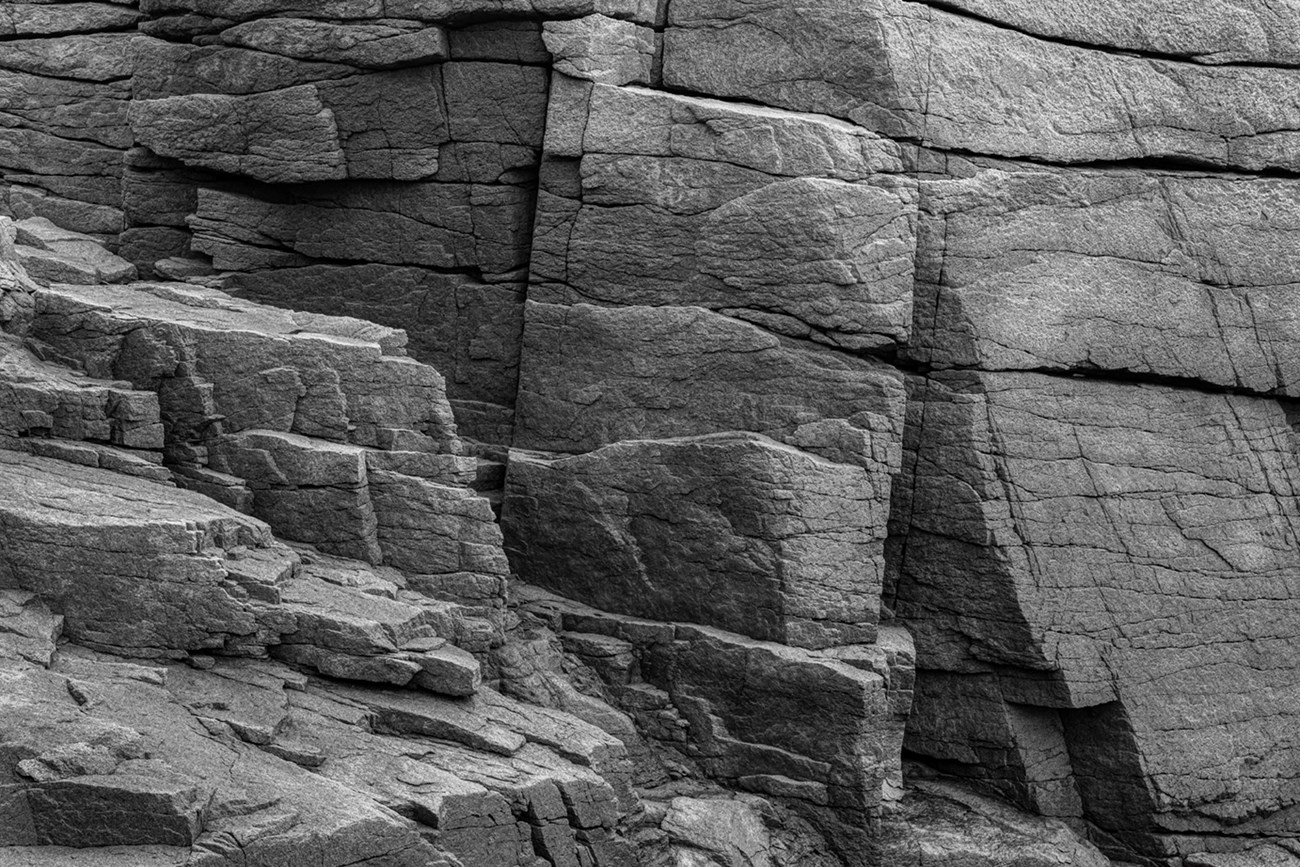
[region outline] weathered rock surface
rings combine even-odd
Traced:
[[[794,9],[775,0],[723,2],[691,0],[673,3],[665,39],[664,81],[667,86],[846,118],[887,135],[947,149],[1058,162],[1166,158],[1253,170],[1298,168],[1295,152],[1300,104],[1293,96],[1300,70],[1276,66],[1214,66],[1105,51],[1048,40],[910,0],[874,0],[864,3],[823,0]],[[1128,20],[1142,20],[1141,10],[1124,10]]]
[[[1253,63],[1294,67],[1300,60],[1295,35],[1300,33],[1300,12],[1293,8],[1257,2],[1213,2],[1190,5],[1176,0],[1143,0],[1137,3],[1099,2],[1086,9],[1049,8],[1023,0],[954,0],[952,7],[1035,35],[1136,52],[1178,56],[1209,64]]]
[[[874,639],[885,519],[871,477],[862,469],[828,462],[763,437],[719,434],[711,437],[623,442],[585,455],[550,461],[513,452],[507,481],[505,520],[516,571],[528,581],[612,611],[659,619],[701,623],[769,640],[810,647],[867,642]],[[557,512],[567,515],[563,524],[552,520]]]
[[[0,215],[22,219],[37,217],[50,219],[67,229],[97,234],[113,239],[125,228],[121,194],[122,154],[133,142],[126,116],[131,96],[129,46],[135,35],[129,31],[143,16],[129,5],[98,3],[10,3],[0,10],[0,147]]]
[[[94,376],[126,379],[138,387],[157,390],[173,421],[171,442],[195,442],[220,431],[231,433],[252,429],[277,430],[389,449],[405,437],[423,451],[456,450],[456,437],[440,374],[401,355],[405,335],[358,321],[281,311],[231,299],[222,293],[183,285],[145,284],[139,286],[94,288],[60,285],[38,293],[31,336]]]
[[[895,174],[903,167],[895,144],[836,121],[638,89],[556,79],[551,106],[533,250],[531,301],[628,305],[698,305],[755,321],[786,334],[854,348],[886,345],[905,338],[910,317],[911,262],[914,250],[914,182]]]
[[[463,457],[435,452],[440,442],[414,431],[390,427],[373,448],[237,424],[202,440],[187,439],[170,401],[179,391],[215,393],[244,376],[235,358],[300,364],[299,371],[327,372],[376,418],[438,399],[430,378],[380,376],[389,396],[357,386],[358,359],[397,359],[404,334],[349,320],[273,313],[214,292],[166,285],[108,290],[93,303],[93,287],[37,288],[13,268],[15,289],[36,297],[39,313],[16,324],[32,349],[5,335],[0,488],[0,718],[0,851],[5,863],[321,865],[537,864],[627,864],[626,825],[637,804],[620,741],[561,712],[534,713],[484,687],[478,655],[501,643],[504,557],[487,502],[462,486],[474,473]],[[376,553],[400,562],[410,573],[283,545],[267,524],[187,488],[219,487],[223,479],[250,492],[248,506],[291,532],[321,520],[320,491],[375,493],[371,531]],[[79,454],[130,437],[137,453],[166,446],[183,488],[153,479],[77,459]],[[224,336],[243,348],[209,370],[216,382],[193,382]],[[339,354],[332,369],[296,345],[328,338]],[[83,365],[89,377],[33,355],[33,349]],[[339,544],[345,524],[327,525],[321,543]],[[128,370],[139,386],[92,376]],[[202,450],[214,468],[174,461]]]
[[[356,182],[337,187],[302,187],[287,203],[208,189],[200,190],[196,215],[194,249],[212,256],[215,267],[228,271],[304,265],[341,254],[345,260],[449,269],[480,269],[494,273],[513,272],[526,263],[528,221],[522,204],[531,198],[522,186],[437,183],[405,184]]]
[[[858,465],[883,484],[897,471],[904,399],[900,372],[885,364],[834,352],[809,343],[782,338],[752,324],[692,307],[613,307],[528,303],[515,444],[522,448],[558,452],[585,452],[623,440],[746,431],[765,435],[835,462]],[[666,380],[675,382],[671,390],[662,388]]]
[[[411,865],[467,863],[510,866],[535,860],[543,852],[596,864],[616,863],[617,843],[611,836],[619,811],[613,789],[597,773],[518,733],[511,755],[494,757],[471,746],[431,740],[412,727],[380,734],[382,714],[273,662],[221,662],[209,670],[129,664],[63,644],[46,668],[19,660],[5,641],[6,712],[0,742],[17,767],[6,771],[4,853],[24,863],[76,863],[93,851],[96,863],[173,864],[184,858],[211,865]],[[84,845],[129,848],[87,851]],[[100,815],[112,822],[86,821]]]
[[[981,700],[996,718],[1001,701],[1056,711],[1021,737],[1010,724],[986,725],[975,707],[945,732],[935,702],[950,703],[964,690],[943,685],[917,717],[918,745],[941,758],[970,762],[968,750],[984,739],[1032,754],[1054,737],[1068,752],[1084,816],[1155,855],[1173,854],[1143,836],[1158,832],[1249,835],[1253,826],[1290,830],[1285,808],[1295,783],[1288,756],[1298,683],[1285,647],[1299,613],[1286,582],[1294,564],[1296,459],[1287,415],[1271,400],[1025,374],[952,373],[916,382],[912,448],[900,488],[895,609],[916,635],[922,667],[994,678],[992,694]],[[1043,762],[1026,754],[1025,773]]]
[[[713,0],[128,0],[0,6],[0,690],[0,865],[583,867],[882,867],[893,864],[1240,867],[1296,861],[1295,408],[1297,21],[1291,2],[1152,0],[1092,3]]]
[[[1027,817],[997,801],[941,779],[917,779],[901,802],[888,815],[885,825],[885,852],[889,863],[905,867],[912,865],[957,865],[970,864],[1027,867],[1109,867],[1113,863],[1063,823],[1055,820]]]
[[[318,265],[229,274],[221,281],[224,289],[234,295],[259,302],[330,315],[364,319],[408,332],[407,350],[412,357],[437,369],[446,379],[447,393],[462,436],[485,442],[509,442],[514,419],[523,313],[524,285],[516,283],[487,284],[466,276],[446,274],[427,268],[368,264],[360,265]]]
[[[755,640],[713,628],[614,615],[527,588],[527,608],[559,633],[567,649],[599,672],[611,700],[630,714],[647,738],[679,746],[708,775],[753,792],[779,799],[806,815],[826,836],[846,864],[876,863],[881,801],[892,796],[900,779],[898,748],[910,698],[912,664],[910,641],[901,635],[897,653],[887,653],[878,645],[863,645],[840,656]],[[807,716],[819,720],[815,730],[792,723]]]
[[[1123,171],[1055,171],[1011,165],[976,170],[967,178],[926,182],[924,196],[930,257],[920,265],[916,341],[907,351],[920,361],[941,366],[977,366],[989,369],[1046,369],[1126,372],[1192,379],[1215,385],[1290,394],[1296,383],[1288,348],[1296,339],[1296,325],[1285,299],[1295,285],[1296,188],[1290,180]]]

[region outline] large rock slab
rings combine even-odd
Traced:
[[[218,0],[143,0],[143,11],[157,17],[185,12],[240,21],[272,14],[294,14],[309,18],[336,19],[412,19],[421,21],[455,23],[495,18],[542,17],[571,18],[597,13],[647,24],[656,23],[657,3],[653,0],[328,0],[322,3],[279,0],[237,0],[233,2]]]
[[[945,149],[1064,162],[1164,158],[1252,170],[1300,167],[1295,148],[1300,121],[1300,100],[1294,96],[1300,70],[1280,67],[1206,66],[1194,63],[1135,56],[1046,40],[978,19],[905,0],[821,0],[795,9],[775,0],[691,0],[673,3],[665,39],[664,81],[668,86],[845,118],[887,135]]]
[[[611,611],[666,620],[696,622],[764,639],[811,647],[871,641],[874,637],[880,589],[886,499],[862,468],[831,463],[757,435],[721,434],[709,437],[621,442],[585,455],[548,460],[515,450],[508,473],[503,518],[515,570],[527,581]]]
[[[1300,777],[1291,760],[1300,684],[1286,649],[1300,619],[1300,603],[1292,586],[1299,519],[1294,494],[1299,476],[1288,413],[1269,399],[1037,375],[950,372],[916,383],[909,453],[896,504],[898,582],[894,609],[917,636],[918,651],[928,668],[996,674],[1001,701],[1058,710],[1085,816],[1151,855],[1169,854],[1156,833],[1251,834],[1268,827],[1291,830],[1289,806]],[[948,708],[955,690],[947,689],[938,707]]]
[[[267,526],[198,495],[103,470],[1,450],[0,517],[6,543],[0,558],[0,579],[5,587],[37,593],[64,616],[68,635],[80,641],[134,655],[164,655],[220,648],[256,634],[258,625],[246,596],[225,565],[227,552],[240,546],[268,550],[288,564],[292,553],[276,546]]]
[[[143,18],[142,14],[131,6],[92,2],[76,2],[63,4],[11,4],[0,10],[0,36],[52,36],[122,29],[137,23]]]
[[[1300,376],[1291,351],[1300,334],[1291,298],[1300,284],[1300,265],[1291,253],[1300,234],[1300,185],[1289,179],[1130,171],[1059,171],[1011,164],[981,167],[954,165],[965,177],[925,182],[915,341],[906,351],[918,361],[939,366],[1115,372],[1193,379],[1216,386],[1293,394]]]
[[[287,194],[265,189],[266,198],[205,188],[199,191],[196,215],[191,223],[195,233],[193,249],[211,255],[218,270],[242,270],[310,264],[313,258],[404,265],[419,265],[445,269],[479,269],[493,273],[513,272],[527,262],[532,195],[523,186],[426,182],[410,183],[356,181],[337,185],[304,185]]]
[[[645,90],[592,84],[556,77],[545,151],[551,160],[543,170],[533,251],[531,299],[550,303],[583,301],[617,305],[699,305],[755,321],[784,333],[853,348],[885,346],[905,338],[910,318],[911,261],[914,249],[915,190],[913,181],[890,173],[902,170],[898,147],[863,130],[836,121]]]
[[[1200,63],[1223,64],[1300,65],[1300,10],[1257,0],[1213,0],[1203,3],[1190,3],[1185,0],[1140,0],[1136,2],[1102,0],[1083,8],[1050,7],[1027,0],[953,0],[955,9],[1044,37],[1093,44],[1100,48],[1185,57]]]
[[[888,863],[897,867],[955,867],[966,864],[1014,864],[1018,867],[1109,867],[1113,862],[1063,822],[1016,811],[1001,802],[946,780],[913,779],[904,797],[886,813],[883,850]]]
[[[325,106],[315,85],[302,86],[242,97],[213,94],[192,95],[133,101],[130,110],[130,125],[138,141],[161,154],[212,170],[245,175],[262,181],[290,183],[346,178],[348,174],[340,134],[334,115]]]
[[[67,139],[90,140],[110,147],[123,148],[131,145],[130,131],[127,123],[127,104],[132,92],[127,81],[101,82],[49,77],[33,73],[0,69],[0,81],[4,86],[0,96],[0,113],[11,125],[28,127]]]
[[[901,373],[884,363],[855,357],[806,342],[782,338],[760,327],[695,307],[607,307],[582,304],[567,306],[528,302],[515,445],[520,448],[559,452],[586,452],[623,440],[705,435],[735,431],[757,432],[839,463],[854,464],[867,470],[885,489],[888,477],[898,471],[904,400]]]
[[[282,17],[252,20],[223,31],[219,37],[222,43],[305,60],[315,60],[381,69],[429,63],[448,59],[449,54],[445,30],[437,27],[427,27],[411,22],[392,20],[370,24],[339,24],[305,19]]]
[[[238,174],[269,183],[297,183],[348,178],[413,181],[427,179],[493,181],[517,165],[535,165],[545,117],[547,74],[543,68],[508,63],[450,60],[443,30],[406,22],[336,24],[304,19],[276,17],[245,22],[220,33],[221,45],[187,45],[147,38],[136,43],[131,126],[137,142],[191,166]]]

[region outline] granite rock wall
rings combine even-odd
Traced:
[[[1300,704],[1296,317],[1289,294],[1300,279],[1300,8],[1262,0],[1102,2],[1086,9],[1013,0],[326,0],[140,0],[136,2],[12,2],[0,13],[0,563],[0,674],[9,685],[0,755],[0,864],[73,863],[71,847],[94,846],[98,864],[643,865],[653,867],[1300,864]],[[126,819],[100,821],[116,798]]]

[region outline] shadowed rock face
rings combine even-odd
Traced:
[[[1262,0],[1049,4],[1012,0],[326,0],[28,2],[0,7],[0,864],[192,867],[882,867],[886,865],[1228,867],[1300,864],[1297,818],[1296,390],[1300,9]]]

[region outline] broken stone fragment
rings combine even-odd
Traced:
[[[223,274],[221,287],[232,294],[266,304],[338,316],[361,318],[406,331],[411,335],[408,350],[413,358],[436,368],[446,378],[448,397],[455,409],[461,435],[484,442],[508,442],[517,382],[525,287],[521,283],[485,284],[461,275],[445,274],[429,268],[372,264],[351,265],[323,265]],[[424,475],[393,467],[410,475]]]
[[[623,440],[689,436],[741,431],[760,433],[838,463],[859,465],[881,481],[898,470],[904,399],[901,374],[886,364],[779,337],[753,324],[694,307],[608,307],[528,302],[515,444],[517,448],[561,452],[586,452]]]
[[[162,449],[164,442],[157,398],[153,393],[131,389],[126,382],[97,380],[82,376],[67,368],[42,361],[12,338],[0,336],[0,418],[0,435],[8,437],[50,437],[117,445],[132,449]],[[149,452],[141,452],[140,456],[147,459]]]
[[[654,72],[655,35],[652,29],[601,15],[593,15],[578,19],[544,22],[543,40],[552,57],[555,71],[571,77],[611,85],[639,84],[651,85]]]
[[[43,283],[71,283],[92,284],[129,282],[137,277],[135,266],[105,249],[102,244],[90,236],[60,228],[44,217],[34,217],[15,222],[15,250],[18,261],[32,278]]]
[[[620,640],[635,648],[639,664],[634,671],[613,665],[606,687],[615,704],[628,712],[646,736],[685,752],[707,775],[750,791],[785,799],[827,835],[846,864],[875,864],[878,841],[860,830],[878,817],[886,791],[894,792],[901,775],[897,759],[909,703],[889,694],[909,681],[911,653],[886,656],[883,675],[818,652],[760,641],[712,628],[647,620],[597,610],[522,584],[518,589],[525,609],[553,625],[562,636],[583,632],[583,644],[590,647],[594,635]],[[812,729],[790,722],[811,717],[819,721]],[[681,725],[664,725],[665,720],[679,720]]]
[[[249,176],[266,182],[302,182],[346,178],[346,162],[334,114],[325,108],[316,85],[303,85],[279,91],[240,97],[217,94],[201,94],[132,101],[129,121],[138,141],[161,155],[178,158],[192,165]]]
[[[414,678],[415,684],[425,690],[442,695],[457,696],[469,696],[478,692],[482,679],[480,665],[472,655],[450,644],[444,644],[438,647],[413,653],[413,660],[419,664],[421,670]]]

